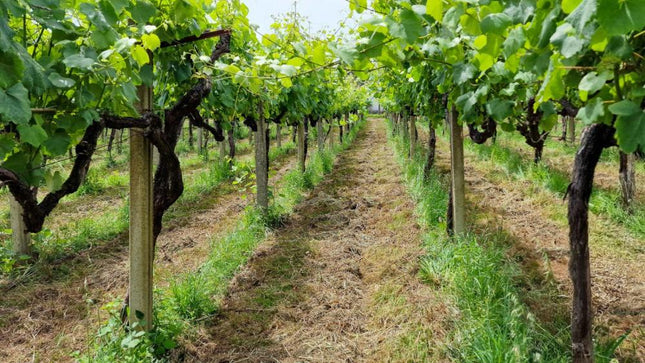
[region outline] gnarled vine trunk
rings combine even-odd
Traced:
[[[588,222],[588,205],[593,185],[594,173],[603,149],[615,145],[614,134],[615,130],[611,127],[603,124],[598,124],[590,127],[583,139],[575,158],[571,184],[568,189],[568,211],[570,250],[569,272],[573,285],[573,296],[571,320],[572,353],[574,362],[579,363],[593,362],[591,281],[590,272]]]

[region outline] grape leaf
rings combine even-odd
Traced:
[[[443,0],[428,0],[426,4],[426,13],[434,18],[437,22],[441,23],[443,18]]]
[[[610,105],[608,108],[611,113],[615,115],[622,116],[631,116],[640,112],[641,112],[639,105],[629,100],[623,100]]]
[[[480,24],[481,30],[484,34],[493,34],[502,35],[507,27],[512,23],[512,19],[507,15],[503,13],[493,13],[495,14],[490,14],[485,17],[482,20]]]
[[[73,79],[67,78],[62,76],[56,72],[52,72],[48,77],[49,80],[52,84],[53,85],[58,88],[69,88],[73,86],[74,86],[75,82]]]
[[[20,124],[22,125],[18,125],[17,129],[20,136],[20,141],[25,142],[35,147],[41,146],[49,138],[46,132],[41,126],[36,124],[34,125]]]
[[[597,18],[599,23],[608,33],[608,35],[619,35],[628,33],[631,31],[638,31],[645,27],[645,1],[641,0],[598,0],[598,5]]]
[[[7,88],[12,85],[21,80],[24,69],[24,65],[20,58],[17,55],[10,52],[5,52],[0,49],[0,88]]]
[[[631,153],[637,150],[645,151],[645,112],[638,110],[640,111],[630,115],[620,116],[617,119],[615,124],[617,141],[621,149],[626,153]]]
[[[64,58],[63,62],[67,67],[72,68],[78,68],[84,70],[90,70],[95,62],[94,59],[85,57],[79,54],[74,54]]]
[[[486,110],[489,115],[497,122],[501,122],[505,119],[512,114],[512,112],[514,105],[513,101],[497,99],[494,99],[486,104]]]
[[[5,91],[0,90],[0,115],[7,121],[13,122],[17,124],[27,124],[31,118],[31,107],[27,89],[19,82],[4,92]]]
[[[603,99],[599,97],[596,97],[591,100],[583,107],[579,111],[576,117],[588,125],[595,123],[603,116],[605,115],[605,112],[603,103]]]

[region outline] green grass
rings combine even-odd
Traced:
[[[445,231],[445,219],[448,183],[445,177],[433,170],[425,181],[423,175],[425,156],[418,151],[412,160],[406,158],[409,149],[407,142],[397,137],[393,142],[404,171],[404,177],[410,193],[417,204],[417,216],[426,229],[425,246],[427,252],[421,261],[420,276],[425,282],[434,286],[445,296],[449,304],[457,309],[448,339],[444,344],[448,356],[451,360],[469,362],[569,362],[567,329],[565,324],[557,335],[552,334],[541,327],[520,297],[526,292],[519,287],[521,280],[521,267],[508,256],[508,243],[501,235],[479,236],[469,234],[455,238],[447,237]]]
[[[99,331],[85,355],[77,354],[81,362],[111,362],[116,356],[122,361],[163,360],[165,354],[176,345],[176,340],[179,335],[190,335],[190,326],[217,312],[221,301],[233,276],[247,261],[256,247],[265,237],[268,230],[278,225],[302,199],[305,192],[323,180],[325,175],[332,171],[334,158],[341,151],[349,147],[355,138],[360,127],[355,127],[341,145],[336,145],[333,149],[315,153],[311,158],[304,174],[296,168],[285,175],[281,185],[275,193],[268,212],[263,213],[252,206],[247,207],[241,219],[233,231],[223,238],[211,241],[211,249],[207,261],[197,270],[176,277],[170,284],[170,289],[155,289],[155,328],[151,333],[133,338],[131,333],[124,331],[118,324],[117,303],[106,307],[113,315]],[[270,307],[279,291],[267,291],[262,297],[261,303]],[[293,145],[288,143],[282,146],[284,153],[293,149]],[[132,348],[128,343],[134,339],[138,342]]]

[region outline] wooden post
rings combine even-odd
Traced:
[[[334,121],[333,117],[332,117],[329,123],[329,128],[330,128],[328,137],[329,139],[329,148],[332,149],[333,149],[334,145],[334,132],[333,121]]]
[[[12,231],[13,252],[19,256],[26,255],[31,256],[31,244],[30,233],[26,232],[26,227],[23,218],[23,208],[15,198],[9,192],[10,212],[10,224]]]
[[[269,162],[268,157],[267,132],[268,132],[266,123],[264,116],[263,106],[260,101],[259,110],[260,116],[257,122],[257,130],[255,133],[255,144],[256,178],[256,200],[257,206],[265,212],[268,208],[268,172]]]
[[[225,159],[226,155],[226,140],[224,140],[219,142],[218,141],[219,147],[219,157],[220,161],[223,161]]]
[[[574,145],[576,141],[575,121],[575,117],[567,117],[568,119],[568,130],[567,135],[569,139],[569,144]]]
[[[410,116],[408,112],[406,110],[403,116],[402,123],[403,138],[408,141],[410,140],[409,123]]]
[[[316,124],[317,128],[317,138],[318,150],[319,152],[323,150],[324,148],[324,135],[323,120],[319,119]]]
[[[464,169],[463,132],[463,126],[458,125],[458,114],[454,105],[452,109],[449,113],[449,120],[451,128],[451,167],[452,179],[453,201],[453,224],[455,236],[461,234],[465,231],[465,192]]]
[[[140,328],[147,331],[152,328],[153,258],[153,198],[152,175],[152,146],[150,142],[144,135],[144,129],[131,129],[130,146],[130,211],[129,244],[130,254],[129,299],[129,323],[140,322]],[[144,113],[152,109],[152,87],[138,86],[138,93],[139,101],[136,106],[140,113]]]
[[[198,142],[198,154],[201,155],[203,154],[203,128],[199,127],[198,130],[198,138],[197,136]]]
[[[282,144],[281,125],[282,124],[278,123],[276,129],[276,136],[277,148],[281,148]]]
[[[306,156],[305,153],[305,133],[303,121],[297,125],[297,138],[298,156],[298,160],[299,170],[304,173],[306,168],[305,161]]]
[[[416,143],[416,128],[415,117],[411,115],[410,120],[410,140],[409,157],[413,159],[415,151]]]
[[[635,171],[636,157],[634,153],[630,154],[626,154],[621,151],[620,156],[619,181],[621,186],[621,194],[623,206],[625,210],[631,213],[632,206],[636,190],[636,182]]]

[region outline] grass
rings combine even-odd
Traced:
[[[404,170],[404,177],[410,192],[417,204],[417,215],[426,232],[425,245],[427,252],[420,264],[420,277],[427,283],[435,286],[456,310],[453,318],[452,329],[443,345],[450,360],[472,362],[569,362],[567,329],[565,324],[559,335],[546,331],[537,321],[521,298],[525,292],[520,287],[521,267],[508,256],[508,242],[499,234],[479,236],[468,234],[455,238],[448,238],[445,233],[445,218],[447,199],[447,179],[434,169],[424,181],[424,156],[419,151],[411,161],[407,157],[408,143],[397,137],[392,141]]]
[[[244,265],[256,247],[265,237],[268,230],[280,225],[282,221],[302,199],[306,191],[311,189],[323,179],[325,175],[332,171],[335,155],[351,145],[358,131],[358,127],[353,129],[342,144],[316,153],[311,157],[304,173],[295,169],[285,175],[281,185],[275,193],[269,211],[263,213],[251,206],[247,207],[242,218],[233,231],[223,238],[211,241],[211,249],[207,261],[197,270],[178,276],[171,282],[169,289],[155,289],[155,327],[152,332],[143,336],[134,337],[118,325],[118,317],[115,311],[117,305],[113,304],[105,308],[113,312],[111,317],[99,331],[86,354],[76,354],[81,362],[112,362],[114,357],[120,357],[120,361],[163,360],[167,352],[176,346],[179,336],[190,337],[190,326],[216,313],[230,281],[240,267]],[[267,306],[272,306],[276,296],[285,293],[278,291],[267,291],[260,302]],[[287,143],[283,146],[283,151],[293,150],[294,145]],[[134,340],[138,343],[133,346],[128,343]]]
[[[536,165],[526,157],[515,151],[498,144],[490,145],[477,145],[467,140],[465,147],[475,153],[480,160],[486,160],[502,167],[507,176],[520,180],[526,180],[554,194],[558,198],[563,198],[570,182],[569,177],[566,173],[548,166],[543,163]],[[613,222],[624,227],[635,237],[639,239],[645,239],[645,207],[640,205],[634,205],[632,214],[628,213],[621,205],[619,191],[594,188],[589,205],[590,211],[595,214],[606,216]]]

